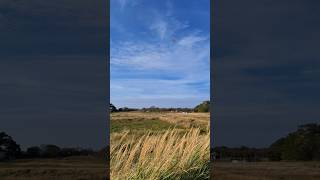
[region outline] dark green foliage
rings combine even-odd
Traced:
[[[89,155],[94,153],[94,151],[90,149],[73,148],[72,148],[62,148],[59,154],[63,157],[74,156]]]
[[[73,156],[80,156],[95,155],[98,153],[90,149],[74,148],[61,148],[55,145],[43,145],[39,147],[37,146],[28,147],[26,151],[21,151],[20,147],[12,138],[12,137],[3,132],[0,132],[0,160],[7,160],[19,158],[55,158]]]
[[[60,147],[59,147],[55,145],[43,145],[41,146],[42,152],[42,156],[47,158],[58,157],[60,155],[60,151],[61,151]]]
[[[132,108],[124,107],[120,108],[116,108],[116,106],[114,106],[111,102],[110,105],[110,111],[111,113],[116,112],[128,112],[133,111],[137,111],[140,109]]]
[[[41,148],[37,146],[32,146],[34,147],[29,147],[26,152],[26,156],[29,157],[36,158],[41,156]]]
[[[191,108],[161,108],[153,106],[152,106],[148,108],[142,108],[141,111],[146,112],[193,112],[193,109]]]
[[[211,152],[212,157],[217,160],[232,160],[234,159],[251,161],[249,160],[258,161],[264,159],[268,159],[274,161],[278,161],[282,160],[289,161],[303,161],[320,160],[320,124],[307,124],[305,125],[299,126],[297,131],[289,134],[285,137],[281,138],[276,141],[268,148],[259,148],[261,149],[242,147],[238,148],[218,147],[213,148]]]
[[[118,111],[116,107],[114,105],[110,103],[110,107],[108,108],[110,108],[110,112],[117,112]]]
[[[210,112],[210,101],[205,101],[195,107],[194,110],[196,112]]]
[[[262,149],[255,148],[251,148],[243,146],[235,148],[230,148],[223,146],[221,147],[216,147],[211,150],[212,154],[211,155],[212,158],[218,160],[237,160],[254,161],[258,161],[263,160],[268,158],[269,154],[269,150],[266,148],[260,148]]]
[[[283,160],[320,160],[320,125],[316,124],[306,124],[299,127],[297,131],[290,134],[284,138],[282,138],[277,141],[270,146],[271,151],[274,159]]]
[[[119,112],[125,112],[136,111],[139,109],[125,107],[121,107],[123,108],[119,108],[118,111]]]
[[[210,110],[210,101],[205,101],[203,102],[195,107],[196,108],[172,108],[174,107],[168,108],[164,108],[153,106],[152,106],[148,108],[140,108],[142,109],[124,107],[120,108],[117,109],[114,105],[110,103],[110,112],[126,112],[135,111],[152,112],[209,112]]]
[[[4,132],[0,132],[0,152],[2,157],[0,157],[0,161],[2,159],[12,159],[16,158],[21,154],[21,150],[19,145],[13,140],[11,136],[8,135]]]

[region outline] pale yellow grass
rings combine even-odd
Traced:
[[[210,156],[209,143],[209,133],[204,134],[200,134],[200,130],[192,128],[182,135],[180,131],[174,129],[163,132],[153,133],[150,132],[146,133],[142,136],[137,137],[133,135],[129,136],[129,132],[115,133],[111,135],[111,149],[110,153],[111,157],[111,170],[110,174],[112,180],[141,179],[151,180],[164,179],[209,179],[209,160]]]
[[[205,129],[209,127],[210,119],[210,113],[191,113],[171,112],[144,112],[135,111],[131,112],[112,113],[111,118],[113,120],[115,120],[135,118],[151,119],[156,118],[160,119],[160,120],[168,122],[177,125],[187,128],[196,127],[200,128]]]

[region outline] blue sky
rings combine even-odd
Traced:
[[[223,0],[215,1],[214,8],[215,14],[214,23],[214,41],[213,45],[214,53],[212,66],[215,67],[214,84],[215,88],[214,92],[215,102],[212,116],[214,133],[215,146],[236,146],[267,147],[276,140],[296,130],[298,125],[310,123],[320,123],[319,115],[320,99],[320,55],[319,51],[320,31],[320,10],[320,1],[282,0],[275,1],[267,0]]]
[[[100,149],[105,146],[108,139],[106,130],[106,123],[107,115],[105,111],[106,105],[106,68],[105,70],[107,47],[107,6],[106,1],[79,0],[75,1],[65,0],[51,1],[33,0],[23,1],[1,0],[0,7],[0,108],[1,130],[12,136],[15,141],[20,144],[22,149],[43,144],[53,144],[63,147],[78,147]]]
[[[210,17],[209,0],[186,1],[180,0],[169,0],[165,1],[153,0],[111,0],[111,36],[110,40],[111,48],[111,102],[118,107],[149,107],[153,105],[161,107],[193,107],[202,101],[209,100],[210,94],[210,67],[209,63],[210,43]]]

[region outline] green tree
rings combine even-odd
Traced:
[[[320,160],[320,125],[316,124],[307,124],[305,125],[299,126],[297,131],[291,133],[287,136],[278,140],[270,146],[271,153],[270,155],[271,159],[276,160]]]
[[[210,110],[210,101],[205,101],[195,107],[194,110],[196,112],[209,112]]]
[[[41,153],[41,148],[37,146],[32,146],[34,147],[29,147],[26,152],[28,157],[35,158],[36,157],[40,157]]]
[[[117,112],[117,108],[112,104],[110,102],[110,106],[109,109],[110,107],[110,112]]]
[[[4,132],[0,132],[0,153],[1,151],[4,155],[4,158],[7,159],[17,158],[21,153],[20,145],[19,145],[14,141],[12,137],[8,135]]]
[[[61,150],[58,146],[54,145],[43,145],[41,146],[42,152],[42,156],[45,157],[52,158],[59,157],[60,155]]]

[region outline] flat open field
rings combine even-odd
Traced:
[[[209,118],[209,113],[189,113],[167,112],[122,112],[112,113],[111,118],[111,138],[110,161],[111,167],[110,171],[111,179],[116,180],[123,180],[127,179],[136,180],[144,179],[149,180],[157,180],[166,179],[170,180],[179,179],[187,179],[202,180],[209,179],[210,173],[209,159],[210,155]]]
[[[255,162],[241,163],[219,162],[215,162],[211,173],[214,180],[320,180],[320,162]]]
[[[30,159],[18,160],[10,162],[0,162],[0,179],[3,180],[66,180],[70,179],[75,180],[80,180],[93,179],[102,180],[108,172],[107,171],[107,167],[103,160],[92,157],[68,157],[70,158],[58,159]]]
[[[199,128],[202,130],[206,130],[209,128],[210,120],[210,113],[191,113],[169,112],[140,112],[136,111],[134,112],[129,112],[111,113],[111,133],[121,131],[127,129],[132,131],[135,130],[150,130],[155,131],[168,129],[170,127],[175,127],[179,129]]]

